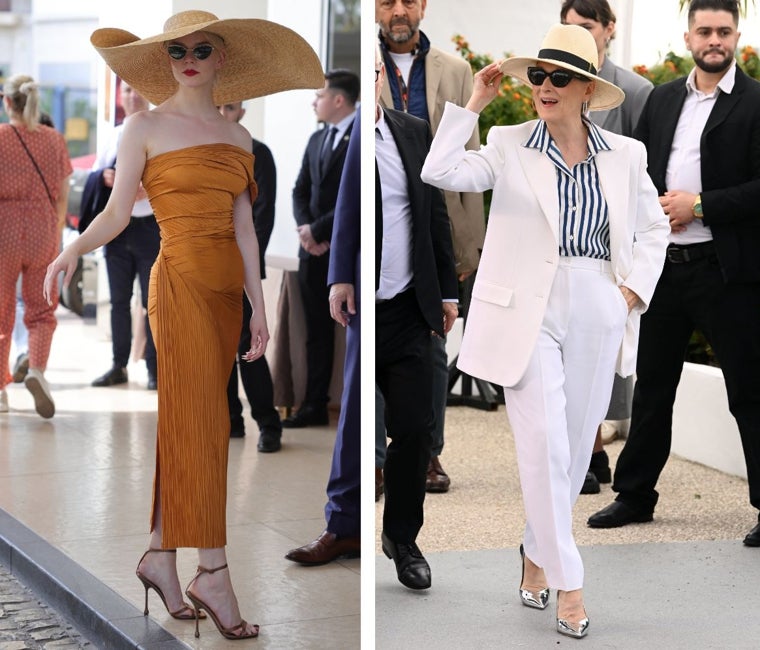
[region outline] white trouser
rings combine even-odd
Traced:
[[[621,344],[628,312],[625,300],[615,283],[609,262],[579,257],[562,257],[552,287],[537,343],[525,374],[517,385],[505,389],[505,404],[515,440],[519,472],[527,521],[524,540],[525,553],[537,565],[543,567],[550,587],[563,590],[579,589],[583,584],[583,565],[572,534],[572,509],[586,476],[597,428],[604,417],[609,404],[616,363]]]

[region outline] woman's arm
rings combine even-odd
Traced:
[[[64,178],[61,182],[58,199],[56,205],[56,210],[58,218],[58,228],[60,234],[63,230],[65,224],[68,205],[68,197],[70,189],[70,175]]]
[[[252,219],[252,210],[249,192],[244,191],[235,199],[233,216],[236,239],[243,260],[245,292],[252,307],[253,314],[250,321],[251,341],[251,348],[242,358],[247,361],[252,361],[263,356],[269,339],[260,274],[259,250]]]
[[[43,292],[49,303],[57,289],[57,277],[60,272],[64,272],[64,286],[67,286],[76,267],[78,258],[82,255],[99,247],[115,238],[128,224],[145,165],[150,121],[149,111],[137,113],[127,122],[120,142],[118,154],[118,170],[116,174],[112,193],[104,210],[95,218],[82,235],[64,249],[61,253],[48,267]]]

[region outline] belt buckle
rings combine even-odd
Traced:
[[[668,248],[666,252],[666,256],[668,261],[672,263],[677,264],[688,262],[689,258],[688,251],[683,249],[675,248]]]

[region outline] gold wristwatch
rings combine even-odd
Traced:
[[[692,212],[694,217],[698,219],[703,219],[703,211],[701,198],[701,194],[697,194],[695,198],[694,202],[692,206]]]

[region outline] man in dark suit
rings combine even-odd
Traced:
[[[400,111],[380,108],[379,100],[385,76],[383,61],[378,46],[375,57],[376,81],[376,130],[375,145],[376,167],[376,326],[375,335],[376,383],[384,398],[386,434],[390,439],[384,467],[385,500],[383,518],[382,547],[385,554],[394,560],[399,581],[410,589],[425,589],[431,586],[430,568],[415,541],[422,524],[427,469],[430,458],[434,423],[432,377],[432,336],[445,336],[457,317],[457,283],[450,225],[442,192],[420,181],[420,174],[432,137],[429,125],[424,121]]]
[[[298,278],[306,325],[306,356],[307,374],[305,394],[298,411],[283,421],[283,427],[296,428],[328,424],[327,404],[334,352],[334,324],[329,312],[327,278],[330,240],[332,232],[334,211],[343,166],[356,110],[355,105],[359,95],[359,77],[348,70],[337,69],[325,73],[325,87],[317,91],[313,106],[318,119],[326,126],[312,135],[307,145],[302,164],[293,192],[293,209],[300,241]]]
[[[357,113],[345,160],[335,211],[328,276],[330,313],[333,319],[346,329],[346,350],[341,408],[334,447],[331,471],[327,487],[328,502],[325,507],[326,528],[317,539],[288,553],[285,558],[306,565],[324,564],[342,556],[356,556],[360,554],[360,338],[361,325],[360,314],[360,152],[361,146],[360,117]]]
[[[760,84],[746,76],[735,63],[734,55],[738,40],[738,3],[734,0],[692,0],[685,39],[696,65],[691,75],[653,89],[634,135],[647,145],[649,171],[671,225],[671,238],[663,271],[647,313],[642,318],[630,433],[615,470],[613,489],[619,493],[614,503],[588,518],[590,527],[605,528],[652,520],[659,493],[654,488],[670,452],[673,404],[688,342],[694,327],[703,332],[714,348],[725,379],[730,410],[737,421],[745,455],[751,504],[760,511],[760,356],[760,210]],[[747,546],[760,546],[760,523],[743,539]]]
[[[251,409],[251,414],[259,428],[258,451],[268,453],[280,451],[282,427],[279,414],[274,405],[273,383],[267,360],[263,355],[252,362],[240,361],[241,357],[251,348],[250,320],[252,315],[252,308],[244,292],[243,297],[243,317],[237,357],[228,382],[227,390],[231,437],[245,437],[242,403],[239,398],[238,379],[238,368],[245,393]],[[261,278],[265,279],[265,253],[274,225],[276,193],[276,167],[271,151],[264,143],[252,138],[252,152],[254,156],[254,179],[258,188],[258,195],[252,207],[255,232],[258,240]],[[240,101],[219,106],[220,113],[230,122],[239,122],[245,114],[246,110]]]

